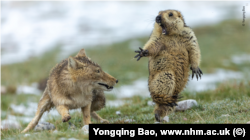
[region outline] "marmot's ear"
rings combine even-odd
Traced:
[[[81,49],[77,55],[76,56],[76,57],[81,56],[82,57],[86,57],[86,54],[84,49]]]
[[[78,65],[78,63],[74,58],[70,56],[68,59],[68,67],[70,68],[77,69]]]

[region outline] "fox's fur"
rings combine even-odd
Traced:
[[[69,113],[69,109],[74,109],[81,108],[83,115],[83,121],[86,126],[91,123],[90,115],[95,119],[102,122],[108,122],[108,121],[100,117],[95,111],[99,110],[105,106],[105,100],[104,91],[108,91],[112,90],[114,85],[119,81],[103,71],[99,65],[90,60],[91,59],[86,56],[84,48],[74,57],[70,57],[64,60],[55,66],[51,71],[47,82],[47,86],[38,104],[36,115],[26,128],[21,132],[24,133],[34,128],[45,111],[49,111],[54,106],[62,117],[62,121],[65,122],[70,121],[71,117]]]
[[[168,10],[164,11],[160,11],[157,17],[155,22],[153,31],[149,39],[141,51],[134,51],[140,53],[135,57],[139,57],[138,61],[142,56],[149,57],[148,67],[149,71],[149,75],[148,84],[150,93],[153,100],[156,104],[154,112],[155,112],[155,117],[157,121],[160,121],[160,117],[167,115],[173,111],[180,93],[184,88],[188,80],[189,66],[192,71],[193,69],[193,75],[195,72],[198,81],[198,74],[201,78],[202,71],[199,69],[200,57],[200,51],[197,39],[192,29],[186,26],[184,19],[180,12],[175,10]]]

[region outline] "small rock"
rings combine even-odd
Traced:
[[[200,121],[198,120],[196,121],[194,122],[197,123]]]
[[[167,116],[165,116],[162,120],[166,122],[169,122],[169,117]]]
[[[5,94],[7,91],[5,86],[1,86],[1,94]]]
[[[58,139],[60,140],[67,140],[67,138],[63,138],[65,137]]]
[[[248,121],[247,124],[250,124],[250,121]]]
[[[156,121],[154,124],[159,124],[161,123]]]
[[[1,129],[21,129],[21,124],[20,126],[19,122],[12,120],[2,120],[1,123]]]
[[[188,118],[184,118],[182,119],[186,121],[187,119]]]
[[[221,115],[221,117],[227,117],[231,115],[228,114],[225,114]]]
[[[121,115],[121,112],[120,111],[116,111],[116,115]]]
[[[84,125],[82,128],[82,129],[84,132],[84,133],[88,134],[89,132],[89,125]]]
[[[75,138],[74,138],[70,138],[67,140],[79,140]]]
[[[68,125],[68,129],[72,130],[76,130],[76,126],[70,122],[68,122],[69,126]]]
[[[154,106],[156,104],[152,101],[148,101],[147,104],[149,106]]]
[[[123,122],[130,123],[135,121],[132,119],[127,119]]]
[[[50,130],[54,130],[55,128],[56,127],[52,124],[48,122],[40,122],[35,126],[34,130],[37,131]]]
[[[58,133],[58,130],[54,130],[53,133]]]
[[[197,104],[196,100],[190,99],[188,100],[184,100],[177,103],[179,105],[177,106],[176,107],[176,111],[181,111],[189,109],[195,106],[198,106],[198,102]]]
[[[24,137],[30,136],[30,134],[24,134]]]

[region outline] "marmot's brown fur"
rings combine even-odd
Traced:
[[[167,115],[173,111],[180,93],[184,88],[188,80],[189,66],[192,71],[192,79],[195,73],[198,81],[198,75],[201,79],[202,72],[199,67],[200,59],[200,51],[197,39],[192,29],[186,26],[184,19],[180,12],[176,10],[167,10],[165,11],[160,11],[157,17],[155,22],[153,31],[148,41],[140,51],[135,51],[136,53],[140,53],[135,56],[136,59],[138,57],[137,61],[142,57],[149,57],[148,67],[149,71],[149,75],[148,84],[150,93],[153,100],[156,104],[154,112],[155,112],[155,117],[157,121],[161,121],[160,117]]]

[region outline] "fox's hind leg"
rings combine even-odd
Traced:
[[[176,106],[177,98],[177,96],[173,94],[176,86],[174,74],[172,71],[164,71],[159,73],[153,77],[150,78],[153,78],[148,80],[152,82],[149,83],[149,88],[151,96],[154,102],[156,103],[154,111],[155,115],[155,119],[160,122],[161,121],[160,117],[163,117],[169,114],[174,111],[174,106]]]
[[[106,101],[103,91],[96,91],[93,93],[94,97],[93,95],[93,100],[91,106],[91,117],[99,122],[108,123],[109,123],[109,121],[105,119],[104,119],[98,115],[95,111],[97,111],[103,108],[104,106],[105,108],[105,103]]]
[[[37,111],[35,116],[32,120],[28,125],[21,133],[25,133],[34,128],[38,123],[44,112],[49,110],[52,106],[53,108],[53,103],[51,102],[50,97],[48,94],[47,88],[46,88],[43,94],[43,95],[40,100],[38,104],[38,106]]]

